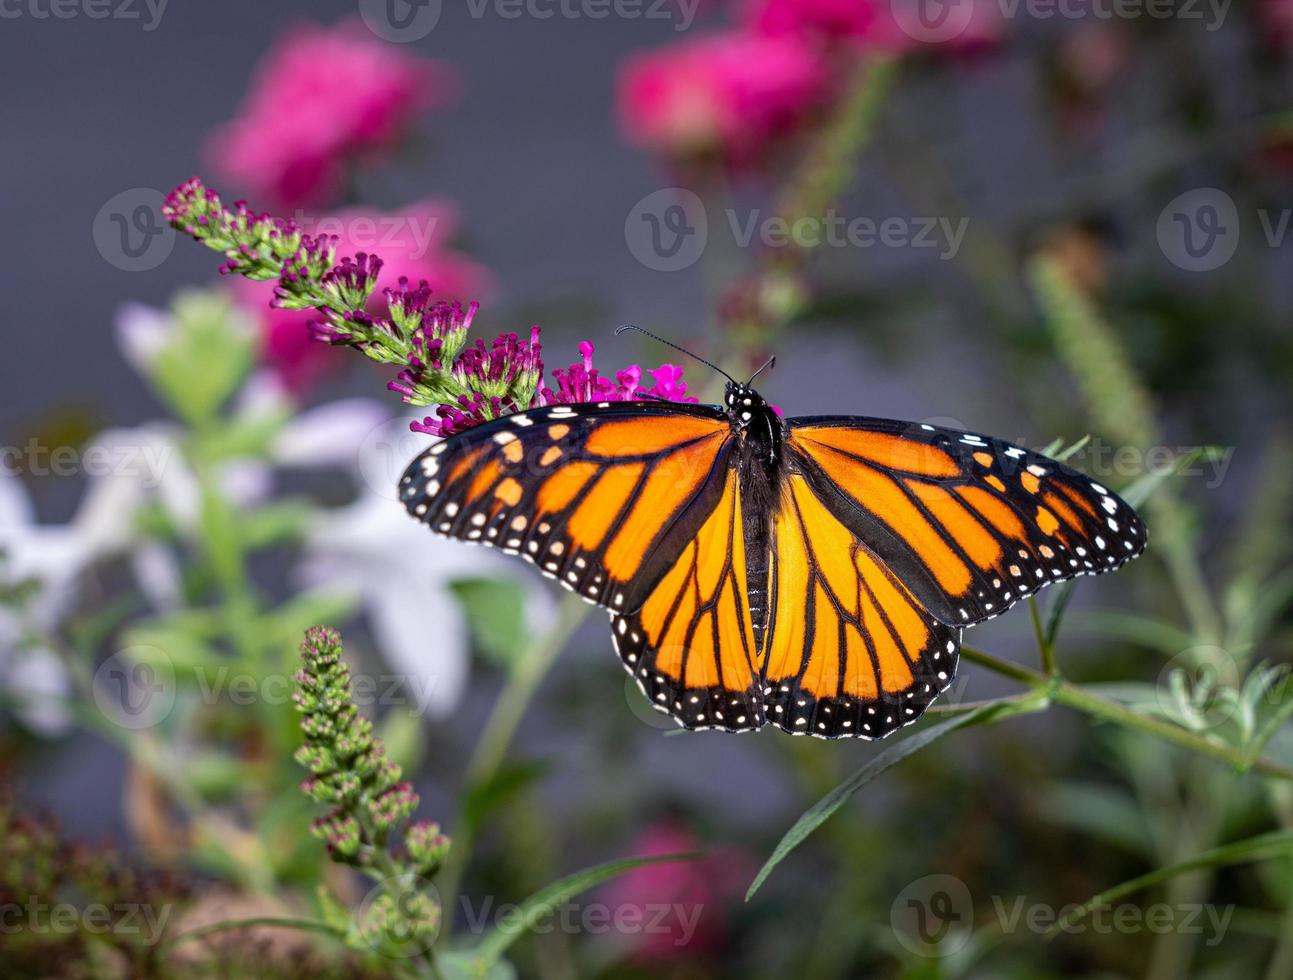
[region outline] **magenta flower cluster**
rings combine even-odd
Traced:
[[[484,422],[536,406],[596,401],[687,400],[681,368],[666,363],[651,371],[652,386],[643,385],[643,370],[636,364],[605,377],[593,366],[593,344],[580,343],[581,362],[553,371],[553,384],[545,383],[539,326],[532,326],[527,340],[514,333],[501,333],[489,344],[468,335],[480,305],[438,302],[425,280],[413,284],[406,276],[382,292],[384,303],[372,302],[384,264],[379,256],[363,252],[338,258],[336,236],[306,234],[292,221],[253,211],[241,200],[230,209],[196,177],[177,187],[168,197],[162,213],[175,227],[226,256],[220,272],[260,281],[277,280],[272,304],[281,309],[311,311],[306,329],[312,339],[336,346],[348,346],[381,363],[399,368],[388,387],[410,405],[432,408],[432,413],[410,425],[412,430],[445,437]]]

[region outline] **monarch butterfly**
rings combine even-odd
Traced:
[[[623,664],[653,706],[687,729],[754,730],[769,722],[793,734],[877,739],[917,719],[954,678],[962,627],[988,620],[1053,581],[1113,570],[1144,551],[1147,531],[1133,509],[1112,492],[1064,464],[997,439],[920,423],[842,416],[782,419],[756,391],[728,376],[724,406],[660,402],[607,402],[539,407],[480,425],[433,445],[408,467],[399,489],[407,510],[437,533],[517,554],[585,599],[610,611],[613,641]]]

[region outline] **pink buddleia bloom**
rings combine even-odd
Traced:
[[[543,386],[538,391],[538,404],[543,405],[612,401],[663,400],[695,403],[698,399],[686,397],[686,385],[681,377],[683,368],[667,364],[649,371],[655,383],[653,387],[647,389],[641,385],[643,370],[636,364],[617,372],[614,379],[606,377],[593,365],[594,345],[586,340],[578,345],[582,361],[565,369],[558,368],[551,371],[557,388]]]
[[[769,37],[740,33],[722,33],[631,56],[620,68],[618,83],[618,111],[622,131],[629,142],[674,158],[717,154],[734,163],[744,163],[757,156],[773,138],[796,128],[811,110],[821,105],[828,95],[829,75],[811,47],[796,37]]]
[[[446,103],[454,90],[454,75],[441,63],[413,57],[404,48],[381,41],[356,20],[335,26],[301,25],[282,36],[257,66],[249,91],[236,117],[213,133],[208,150],[212,163],[232,180],[281,207],[325,205],[336,198],[352,163],[359,157],[380,157],[398,143],[421,113]]]

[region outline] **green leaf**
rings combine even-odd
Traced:
[[[176,325],[167,343],[158,353],[149,370],[151,380],[160,396],[176,415],[195,428],[206,428],[215,420],[221,408],[246,377],[254,362],[254,329],[245,315],[238,312],[230,300],[216,293],[193,291],[179,294],[171,306]]]
[[[298,540],[303,537],[313,510],[307,501],[289,499],[272,502],[247,514],[242,525],[243,544],[247,549],[260,549]]]
[[[524,587],[514,580],[477,579],[455,580],[452,587],[473,631],[482,653],[495,662],[509,666],[526,645],[525,598]]]
[[[1031,702],[1002,699],[984,704],[969,713],[924,728],[881,751],[804,813],[780,841],[747,890],[746,902],[751,898],[778,864],[844,804],[859,789],[894,765],[940,738],[958,729],[989,722],[1031,710]]]
[[[1047,938],[1052,938],[1097,908],[1149,887],[1195,870],[1238,864],[1293,852],[1293,830],[1281,830],[1263,834],[1234,843],[1211,849],[1193,857],[1126,881],[1102,892],[1060,918],[1047,933]]]
[[[466,964],[480,968],[464,975],[475,977],[489,976],[488,970],[524,932],[535,927],[542,918],[573,897],[604,882],[641,867],[658,863],[696,859],[700,855],[692,853],[675,854],[619,859],[582,870],[552,883],[523,901],[518,908],[518,914],[508,917],[478,943],[467,959],[474,960],[474,964]]]
[[[1218,447],[1197,447],[1175,458],[1170,466],[1147,473],[1136,480],[1119,494],[1132,507],[1138,507],[1150,498],[1163,482],[1200,459],[1210,459],[1220,452]]]
[[[166,677],[172,670],[178,681],[191,680],[220,663],[221,656],[197,634],[180,624],[163,621],[151,621],[129,629],[124,636],[124,646],[129,649],[132,660],[138,663],[149,663]]]
[[[1061,624],[1070,601],[1076,584],[1076,580],[1069,580],[1062,583],[1056,588],[1048,610],[1047,618],[1043,634],[1047,645],[1053,647],[1056,641]]]

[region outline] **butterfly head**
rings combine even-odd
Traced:
[[[748,426],[755,418],[768,409],[767,403],[760,394],[747,384],[731,381],[726,385],[725,404],[728,415],[734,424],[742,428]]]

